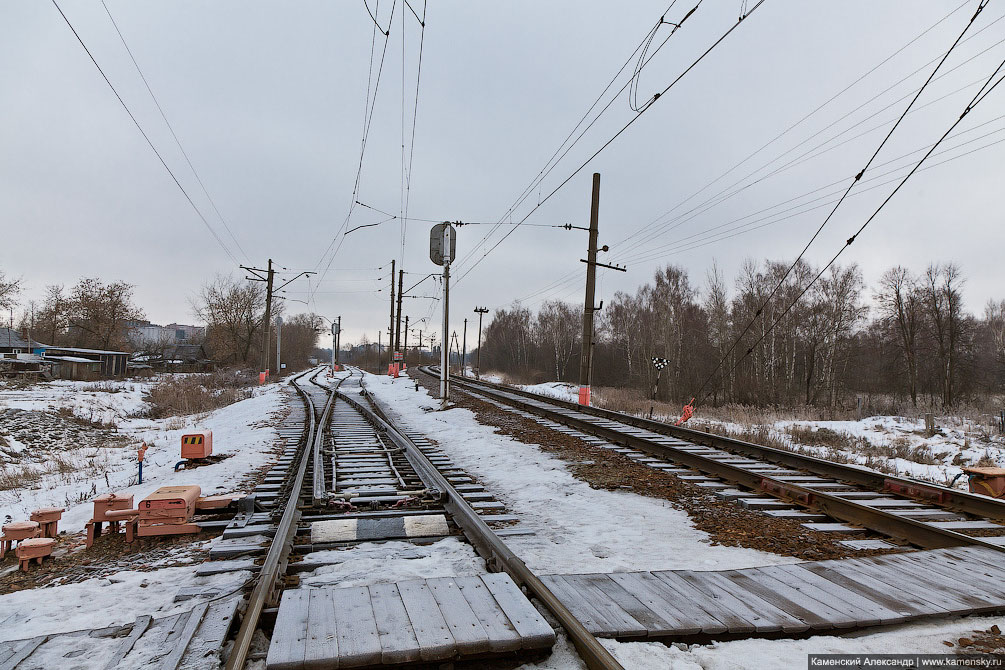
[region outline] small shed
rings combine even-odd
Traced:
[[[126,375],[129,356],[128,352],[101,350],[72,347],[46,347],[42,354],[44,358],[48,359],[52,358],[67,363],[71,363],[71,369],[76,370],[78,365],[90,375],[93,368],[87,364],[98,363],[97,376],[104,377],[116,377]],[[76,379],[81,378],[76,376],[70,377],[61,372],[57,375],[63,378]]]
[[[52,375],[58,378],[79,381],[92,381],[102,377],[102,364],[100,360],[64,355],[47,355],[44,360],[52,364]]]

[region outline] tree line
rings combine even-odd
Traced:
[[[966,281],[957,264],[936,262],[918,274],[900,266],[888,269],[873,288],[866,287],[858,266],[832,267],[804,292],[818,270],[802,260],[793,267],[785,263],[747,261],[729,287],[718,269],[713,266],[699,288],[682,268],[668,264],[633,293],[617,292],[597,316],[593,385],[635,388],[659,399],[682,403],[697,395],[705,403],[839,406],[860,395],[918,405],[951,407],[1005,392],[1005,301],[989,302],[979,316],[966,311],[962,292]],[[577,382],[582,322],[582,306],[549,300],[535,312],[520,303],[494,311],[483,340],[482,369],[493,369],[531,381],[558,380]],[[669,365],[658,375],[651,358],[669,358]]]
[[[48,285],[41,300],[24,302],[19,299],[23,288],[20,280],[5,277],[0,271],[0,307],[11,311],[20,308],[15,327],[35,340],[48,345],[134,352],[137,347],[130,331],[145,318],[144,310],[136,304],[133,285],[123,281],[105,282],[96,278],[81,278],[74,286]],[[259,367],[264,339],[265,288],[261,284],[243,282],[228,276],[219,276],[207,283],[190,302],[193,314],[206,326],[205,338],[201,343],[212,360],[223,365],[254,368]],[[307,313],[285,317],[282,326],[282,357],[288,371],[307,367],[309,358],[317,355],[317,335],[324,327],[322,319],[315,314]],[[271,370],[276,371],[276,333],[274,325],[270,341],[269,364]],[[273,318],[284,315],[285,309],[281,299],[273,302]]]

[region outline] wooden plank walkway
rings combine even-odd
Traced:
[[[0,670],[20,670],[24,668],[59,667],[82,667],[115,670],[122,668],[152,668],[158,670],[213,670],[220,667],[223,649],[241,597],[236,595],[196,604],[193,609],[157,619],[141,614],[134,623],[44,635],[31,639],[0,642]],[[77,653],[70,662],[64,656],[68,648]]]
[[[290,589],[283,594],[267,658],[269,670],[302,670],[314,668],[351,668],[419,662],[426,663],[514,654],[518,652],[550,649],[556,639],[554,631],[507,574],[497,573],[470,577],[422,579],[357,587]]]
[[[820,561],[738,570],[700,572],[673,571],[572,575],[546,575],[541,578],[593,635],[624,640],[659,639],[666,641],[697,636],[755,637],[784,635],[895,624],[918,619],[1005,611],[1005,559],[1000,552],[982,547],[959,547],[861,558]]]

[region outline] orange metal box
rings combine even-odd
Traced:
[[[181,441],[181,458],[186,459],[200,459],[208,457],[212,454],[212,431],[202,431],[202,432],[187,434],[182,436]]]
[[[120,520],[107,518],[105,513],[116,510],[127,510],[133,508],[133,495],[121,496],[112,493],[107,494],[103,494],[93,499],[93,515],[92,520],[96,522],[113,521]]]
[[[200,486],[169,486],[160,488],[139,503],[140,522],[184,523],[195,513],[196,503],[201,494]]]

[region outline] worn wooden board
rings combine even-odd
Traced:
[[[431,593],[421,580],[411,580],[397,583],[401,599],[406,610],[418,643],[421,660],[428,662],[447,659],[453,656],[456,646],[450,630]]]
[[[420,647],[397,586],[393,584],[376,584],[368,586],[381,645],[381,661],[385,664],[407,663],[421,660]]]
[[[352,588],[341,588],[334,592],[334,625],[337,632],[338,655],[340,668],[360,667],[379,663],[381,659],[381,648],[379,634],[370,599],[370,592],[365,586]]]
[[[306,635],[305,645],[304,664],[304,669],[338,668],[338,642],[334,616],[334,612],[336,605],[332,591],[328,589],[308,589],[308,619],[309,625]]]
[[[461,655],[473,655],[485,653],[490,650],[488,634],[452,577],[426,579],[426,585],[432,594],[455,641],[457,653]]]
[[[490,650],[499,653],[516,651],[521,648],[520,636],[483,582],[480,577],[460,577],[455,579],[457,585],[471,609],[488,635]]]
[[[308,589],[292,589],[284,592],[282,598],[267,657],[267,667],[271,670],[301,670],[304,666],[308,629],[310,593]]]

